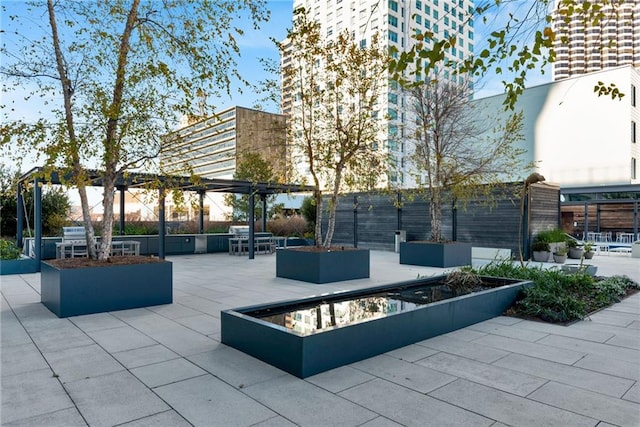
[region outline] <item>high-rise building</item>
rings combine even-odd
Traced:
[[[556,9],[553,14],[553,23],[556,34],[555,45],[556,59],[553,65],[553,80],[559,80],[573,76],[588,73],[622,65],[631,65],[636,68],[640,68],[640,0],[628,0],[604,1],[599,0],[590,2],[582,1],[577,2],[583,4],[590,3],[586,13],[578,12],[580,5],[574,8],[573,13],[568,13],[560,3],[556,3]],[[600,7],[599,11],[593,7]]]
[[[330,41],[343,31],[349,31],[354,43],[364,46],[371,42],[373,35],[378,33],[389,47],[393,46],[400,52],[411,49],[415,42],[415,34],[433,33],[433,37],[426,40],[427,46],[432,45],[434,40],[456,37],[456,44],[445,52],[445,61],[456,62],[468,57],[473,51],[474,36],[473,20],[474,2],[469,0],[294,0],[293,7],[295,11],[304,8],[308,18],[320,22],[322,34]],[[385,80],[386,89],[377,104],[379,109],[376,114],[383,123],[384,130],[380,136],[380,146],[389,151],[389,167],[388,179],[390,183],[401,186],[409,186],[413,184],[406,170],[409,165],[404,158],[408,148],[403,144],[405,124],[416,118],[407,113],[408,97],[385,74],[379,77]],[[281,113],[287,115],[296,114],[295,106],[296,92],[294,84],[283,77],[282,90]],[[456,81],[462,77],[445,70],[439,70],[439,77]],[[287,54],[287,43],[285,39],[281,64],[284,70],[290,60]]]

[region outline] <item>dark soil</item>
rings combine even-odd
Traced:
[[[360,249],[348,246],[333,246],[329,247],[305,246],[294,248],[289,248],[289,250],[294,250],[308,252],[330,252],[349,251],[358,250]]]
[[[90,259],[85,257],[48,260],[46,262],[55,267],[61,269],[70,269],[90,267],[105,267],[117,265],[125,265],[150,263],[165,262],[165,260],[156,257],[140,256],[135,256],[113,256],[105,260]]]

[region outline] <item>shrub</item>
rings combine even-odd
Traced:
[[[14,242],[8,240],[0,239],[0,260],[12,260],[19,259],[21,255],[21,252]]]
[[[316,216],[316,203],[314,197],[304,197],[300,210],[301,215],[306,219],[307,223],[312,226],[315,224]]]
[[[547,230],[539,232],[536,237],[534,241],[542,241],[550,243],[559,242],[564,242],[568,239],[565,233],[562,229],[557,228],[555,229]]]
[[[629,292],[634,289],[640,289],[640,285],[627,277],[623,276],[614,276],[607,278],[595,278],[589,275],[581,273],[575,274],[566,274],[557,269],[546,270],[539,267],[527,267],[523,268],[507,261],[492,263],[474,270],[478,274],[483,275],[533,281],[533,286],[523,290],[521,297],[511,309],[515,315],[536,317],[546,321],[555,322],[567,322],[581,319],[593,312],[617,302]]]
[[[540,252],[549,252],[550,250],[550,246],[548,242],[544,241],[537,241],[532,244],[532,247],[533,251]]]
[[[277,236],[293,236],[302,237],[307,229],[307,222],[302,216],[293,216],[288,218],[284,217],[279,218],[267,222],[267,230]]]

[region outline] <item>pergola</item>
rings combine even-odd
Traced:
[[[165,210],[166,190],[176,190],[194,192],[199,195],[199,207],[198,230],[200,234],[204,233],[204,198],[207,192],[228,193],[251,195],[259,195],[265,212],[267,207],[266,199],[268,195],[287,193],[315,192],[316,188],[312,186],[295,184],[282,184],[267,182],[256,182],[231,179],[189,178],[191,177],[162,175],[133,172],[126,172],[117,175],[115,187],[120,193],[120,216],[119,221],[120,235],[124,234],[125,220],[125,192],[131,188],[157,188],[159,195],[158,199],[159,257],[165,259],[165,239],[166,233]],[[22,247],[24,219],[24,201],[22,195],[22,191],[26,183],[34,182],[34,224],[35,258],[38,264],[41,260],[42,250],[42,195],[40,183],[63,185],[69,181],[70,175],[61,175],[56,171],[48,173],[41,167],[36,167],[18,178],[17,205],[17,244]],[[100,172],[95,170],[87,170],[88,186],[101,187],[103,183]],[[255,252],[254,241],[255,233],[254,220],[249,220],[249,259],[254,259]],[[254,197],[249,197],[249,218],[255,218],[255,206]],[[262,216],[262,229],[266,231],[266,215]]]

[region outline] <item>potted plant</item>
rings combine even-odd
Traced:
[[[551,254],[550,250],[550,246],[548,242],[540,240],[536,240],[532,245],[533,256],[533,260],[537,262],[547,262]]]
[[[585,259],[592,259],[595,253],[593,249],[594,249],[594,242],[590,241],[587,241],[583,246],[584,253],[583,254]]]
[[[12,241],[0,239],[0,275],[21,274],[34,273],[38,270],[34,259],[23,256],[19,248]]]
[[[555,263],[564,264],[566,261],[568,252],[565,246],[559,246],[553,254],[554,261]]]
[[[566,244],[568,248],[568,257],[572,259],[582,259],[584,252],[584,251],[583,247],[579,245],[578,241],[574,240],[576,239],[567,239]]]

